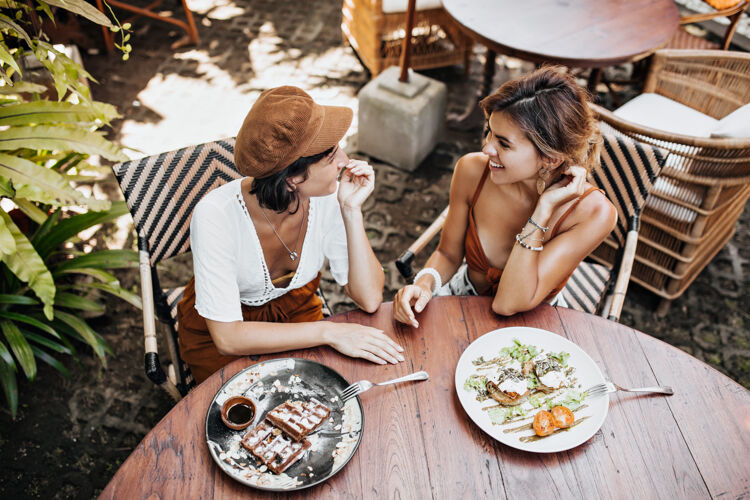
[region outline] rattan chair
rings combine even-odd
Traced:
[[[608,238],[615,244],[616,256],[613,265],[584,261],[577,267],[562,292],[569,308],[591,313],[597,313],[614,321],[618,321],[622,310],[638,239],[639,217],[648,195],[667,158],[667,153],[658,148],[639,143],[620,134],[604,135],[604,145],[601,156],[601,165],[590,174],[592,183],[603,190],[615,206],[618,214],[617,225]],[[447,207],[431,225],[395,262],[401,275],[409,281],[412,277],[412,263],[415,257],[442,228],[447,212]]]
[[[156,264],[189,251],[189,223],[195,205],[208,192],[230,181],[242,177],[233,164],[235,138],[231,138],[181,149],[114,165],[113,169],[134,221],[139,249],[145,349],[145,368],[148,378],[165,390],[177,401],[196,385],[188,366],[181,360],[177,338],[177,305],[182,297],[184,287],[161,288]],[[155,317],[166,326],[165,340],[170,359],[165,372],[159,356]],[[320,290],[318,294],[323,302],[324,317],[331,313]]]
[[[663,315],[668,309],[670,301],[679,297],[734,233],[735,224],[750,194],[750,139],[704,138],[673,134],[632,123],[599,106],[591,105],[601,121],[603,133],[614,131],[644,143],[653,145],[670,152],[669,158],[644,210],[632,280],[663,298],[658,312]],[[662,50],[654,55],[643,92],[657,93],[717,119],[721,118],[750,101],[750,54],[725,51],[682,51]],[[610,241],[610,250],[597,252],[600,262],[613,262],[613,247]]]
[[[685,16],[680,19],[680,27],[666,45],[665,49],[684,49],[713,50],[717,49],[728,50],[740,19],[742,15],[750,4],[747,0],[740,0],[736,2],[732,0],[710,0],[704,2],[711,7],[712,11],[704,13],[698,13]],[[683,26],[716,18],[724,18],[728,20],[721,44],[720,44],[692,34],[686,30]]]
[[[406,1],[403,5],[403,10],[392,12],[384,12],[382,0],[343,0],[341,27],[345,40],[349,42],[366,68],[374,76],[390,66],[399,65],[405,31],[406,9]],[[410,60],[410,67],[417,70],[463,64],[467,73],[473,44],[470,38],[463,33],[442,7],[422,8],[418,1],[412,33],[412,52]]]

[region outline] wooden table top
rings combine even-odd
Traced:
[[[543,305],[530,312],[504,318],[491,313],[489,299],[481,297],[435,297],[421,315],[419,330],[393,323],[390,302],[371,315],[357,311],[336,315],[329,321],[362,323],[383,329],[405,348],[406,362],[382,367],[365,361],[348,358],[327,347],[296,351],[288,355],[311,359],[334,368],[349,380],[385,380],[423,369],[430,373],[429,381],[375,388],[361,396],[365,414],[365,427],[360,447],[347,465],[327,482],[295,494],[265,494],[234,481],[213,463],[205,439],[205,420],[208,406],[223,383],[240,370],[257,362],[247,358],[239,359],[213,375],[178,403],[139,444],[102,493],[102,498],[226,498],[244,496],[339,498],[539,498],[543,496],[603,498],[702,498],[709,497],[736,498],[750,496],[750,476],[747,465],[750,454],[750,392],[712,368],[676,348],[623,325],[572,310]],[[511,326],[537,327],[559,334],[578,344],[598,364],[607,378],[625,387],[671,385],[675,396],[641,396],[620,392],[611,395],[609,413],[602,427],[588,442],[562,453],[534,454],[504,446],[481,431],[465,413],[455,392],[454,373],[459,356],[474,339],[491,330]]]
[[[548,62],[573,67],[605,67],[642,58],[667,43],[678,26],[679,13],[673,0],[536,0],[529,2],[510,0],[443,0],[443,8],[474,38],[496,52],[538,63]]]

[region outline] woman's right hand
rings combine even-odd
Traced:
[[[414,313],[422,311],[432,297],[432,292],[419,285],[407,285],[398,291],[393,302],[393,315],[396,320],[402,323],[409,324],[417,329],[419,325]]]
[[[402,355],[403,348],[378,329],[353,323],[329,323],[329,328],[326,332],[326,343],[341,353],[351,357],[363,358],[378,364],[385,364],[389,362],[395,364],[405,359]]]

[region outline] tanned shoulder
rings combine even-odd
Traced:
[[[585,214],[585,216],[580,215],[581,220],[591,225],[592,229],[599,228],[593,232],[599,233],[605,237],[613,230],[617,222],[618,216],[616,209],[607,197],[599,191],[592,193],[581,201],[576,210],[579,214]]]
[[[452,195],[460,199],[464,199],[469,202],[480,180],[487,163],[487,156],[482,153],[470,153],[463,156],[459,159],[454,170],[451,186]]]

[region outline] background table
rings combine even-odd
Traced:
[[[380,381],[423,369],[430,373],[429,381],[371,389],[361,397],[365,413],[363,441],[350,463],[329,481],[300,493],[307,498],[537,498],[542,496],[604,498],[702,498],[709,497],[735,498],[750,495],[748,464],[750,445],[750,392],[702,362],[669,345],[620,324],[572,310],[544,305],[530,312],[504,319],[491,313],[489,299],[477,297],[436,297],[421,315],[419,330],[392,323],[391,304],[384,304],[374,316],[357,311],[333,316],[330,321],[368,324],[383,329],[405,347],[406,362],[384,367],[342,356],[327,346],[290,354],[328,364],[351,381],[366,379]],[[474,339],[493,329],[511,326],[539,327],[559,334],[576,343],[596,361],[607,378],[625,387],[672,385],[675,396],[637,396],[622,392],[611,395],[610,412],[601,429],[585,445],[557,454],[535,454],[508,448],[486,435],[466,416],[454,390],[454,371],[459,356]],[[205,442],[205,417],[212,398],[226,380],[255,361],[244,357],[216,373],[177,404],[137,447],[102,493],[102,498],[222,498],[255,495],[259,492],[234,481],[215,466]]]
[[[667,43],[678,26],[679,13],[673,0],[536,0],[529,2],[510,0],[443,0],[443,7],[469,35],[489,49],[480,97],[489,94],[494,73],[495,55],[499,53],[537,63],[549,63],[582,68],[602,68],[643,58]],[[593,91],[599,76],[599,71],[594,71],[588,87]]]

